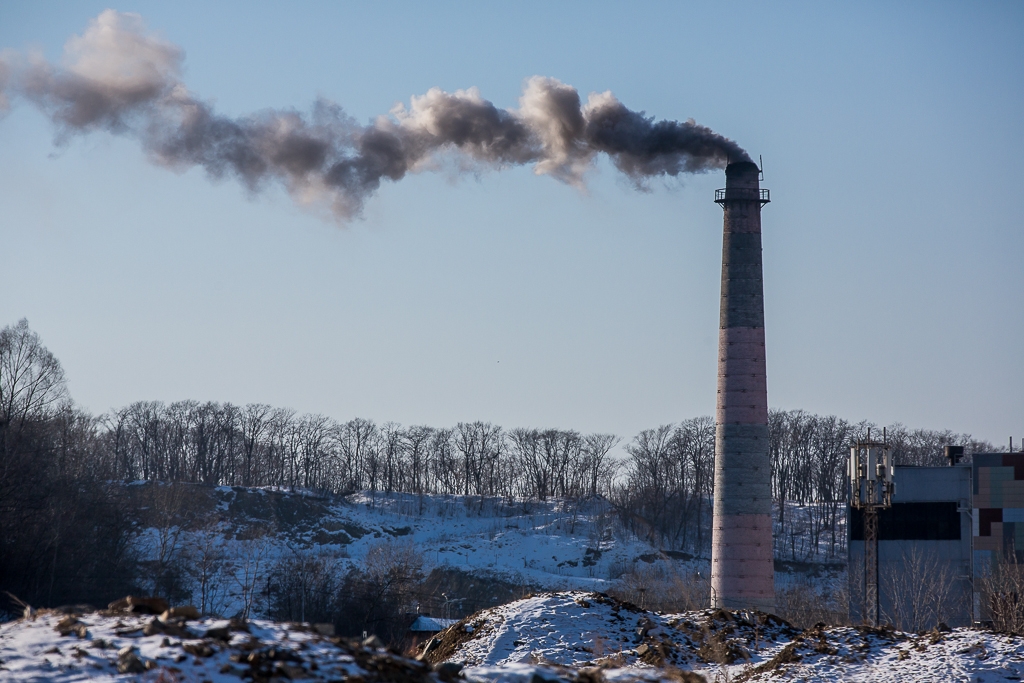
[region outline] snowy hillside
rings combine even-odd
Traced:
[[[407,548],[421,560],[425,576],[436,570],[470,574],[493,581],[472,591],[465,587],[458,598],[429,582],[419,587],[419,603],[459,616],[540,589],[578,589],[607,590],[622,573],[636,564],[664,559],[660,551],[620,527],[607,501],[506,501],[501,499],[455,496],[358,493],[343,497],[267,488],[209,487],[142,482],[126,487],[137,515],[136,549],[142,562],[158,576],[162,566],[179,560],[190,566],[215,564],[209,571],[216,574],[204,609],[229,616],[238,613],[261,582],[249,575],[260,571],[265,575],[281,562],[305,557],[328,558],[336,573],[365,566],[367,555],[380,546]],[[197,578],[186,587],[192,592],[191,601],[199,605]],[[252,615],[261,614],[258,593],[254,600]],[[163,592],[155,584],[150,591]]]
[[[341,551],[356,563],[381,539],[399,539],[417,545],[431,565],[487,569],[516,576],[535,586],[604,586],[613,565],[627,563],[658,550],[620,529],[608,504],[601,499],[579,502],[556,500],[540,502],[457,496],[357,493],[345,497],[321,496],[299,490],[292,492],[269,488],[211,487],[191,486],[190,501],[202,514],[180,529],[185,545],[195,544],[202,535],[213,533],[223,538],[229,546],[254,539],[257,529],[265,531],[278,553],[319,548]],[[161,515],[145,515],[139,545],[151,559],[160,551],[160,533],[180,524],[181,519]],[[165,485],[146,482],[137,486],[154,489]]]
[[[265,616],[267,599],[259,589],[271,571],[289,561],[316,558],[329,564],[335,574],[366,566],[367,556],[383,547],[408,549],[422,565],[424,580],[409,592],[408,610],[457,617],[540,590],[613,590],[627,599],[663,609],[696,608],[706,603],[710,561],[679,552],[660,550],[624,527],[605,499],[529,501],[465,496],[357,493],[342,497],[270,488],[215,487],[141,482],[123,487],[137,518],[136,550],[151,576],[159,576],[173,563],[188,565],[177,596],[215,614]],[[781,596],[796,585],[818,594],[840,594],[845,584],[844,567],[832,565],[778,562],[777,584]],[[667,607],[660,598],[683,591],[693,598]],[[170,595],[170,586],[144,583],[140,588],[158,594]]]

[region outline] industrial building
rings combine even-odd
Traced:
[[[944,467],[894,467],[892,504],[877,511],[877,607],[880,621],[906,628],[932,628],[939,620],[953,627],[991,619],[991,614],[983,583],[1004,565],[1024,563],[1024,453],[976,453],[969,464],[958,463],[964,449],[950,446],[946,451],[951,465]],[[871,621],[866,597],[874,597],[868,584],[873,572],[864,562],[871,559],[870,547],[866,555],[864,511],[852,506],[848,509],[850,605],[850,617],[856,623]]]
[[[972,621],[972,559],[971,468],[968,464],[949,467],[894,467],[894,489],[891,506],[878,511],[878,547],[877,551],[878,609],[880,621],[911,629],[934,627],[939,620],[952,627],[969,625]],[[865,620],[865,576],[870,574],[870,568],[865,569],[865,535],[864,512],[852,506],[849,510],[849,566],[851,619],[857,624]]]

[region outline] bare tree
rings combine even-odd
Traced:
[[[819,622],[831,625],[843,625],[849,622],[849,590],[847,586],[823,584],[819,581],[803,578],[789,583],[784,587],[776,591],[776,614],[799,628],[809,628]]]
[[[1024,566],[1018,560],[1015,552],[1007,552],[1003,561],[994,563],[989,573],[977,582],[982,599],[982,620],[991,622],[994,630],[1017,634],[1024,634]]]
[[[259,589],[265,579],[268,569],[266,565],[271,547],[270,538],[264,529],[253,538],[242,541],[239,546],[232,561],[233,579],[238,591],[237,596],[240,600],[242,606],[238,616],[244,619],[249,619],[256,603]]]
[[[630,457],[626,464],[626,481],[616,498],[627,522],[634,531],[647,537],[649,542],[656,543],[671,534],[670,529],[676,526],[676,510],[674,504],[682,492],[686,492],[686,483],[678,481],[679,470],[672,461],[672,439],[675,425],[667,424],[655,429],[641,431],[625,448]]]
[[[368,550],[362,567],[356,570],[347,580],[351,603],[346,611],[362,616],[364,628],[379,635],[388,641],[397,642],[403,632],[394,618],[411,611],[417,593],[416,589],[423,577],[423,557],[413,543],[407,540],[388,539],[377,543]]]
[[[583,462],[585,481],[585,489],[579,493],[592,496],[609,494],[619,465],[610,455],[611,450],[620,443],[621,438],[611,434],[591,434],[584,438],[583,452],[584,456]]]
[[[524,496],[545,501],[548,496],[550,488],[550,473],[544,465],[544,461],[541,454],[540,431],[533,429],[518,428],[511,430],[508,434],[511,444],[511,451],[518,467],[522,483],[520,490]]]
[[[259,467],[261,459],[265,436],[268,430],[272,409],[269,405],[261,404],[249,404],[243,409],[241,419],[242,441],[242,459],[239,483],[244,486],[251,486],[259,477]]]
[[[374,489],[375,484],[366,480],[367,475],[376,477],[376,456],[375,451],[377,442],[378,428],[372,421],[356,418],[340,426],[338,440],[342,478],[340,485],[341,490],[355,490],[365,488]]]
[[[187,488],[177,483],[153,482],[149,486],[149,499],[150,529],[155,537],[154,549],[155,555],[150,563],[149,582],[152,593],[163,596],[173,602],[185,597],[186,593],[184,585],[185,565],[183,554],[186,534],[193,526],[196,512],[190,505]]]
[[[962,612],[966,606],[962,604],[964,593],[957,589],[957,578],[949,565],[941,561],[933,553],[926,553],[913,544],[903,550],[900,561],[884,563],[880,572],[880,583],[883,595],[883,618],[901,630],[917,632],[933,628],[939,623],[949,621],[951,616]]]
[[[331,456],[333,428],[331,420],[324,415],[305,415],[300,422],[302,477],[302,487],[314,489],[326,489],[330,487],[325,478],[328,468],[328,461]]]
[[[271,594],[268,613],[276,619],[292,621],[336,623],[352,619],[353,615],[344,613],[340,608],[343,597],[342,575],[338,558],[320,550],[309,550],[291,549],[291,556],[282,557],[270,571]]]
[[[198,599],[198,607],[202,614],[219,614],[224,606],[228,588],[226,575],[230,567],[229,556],[223,545],[223,539],[219,532],[216,520],[210,520],[192,536],[191,541],[185,548],[183,554],[183,562],[187,573],[192,580],[192,600]]]
[[[436,492],[449,495],[459,493],[461,488],[458,463],[454,445],[454,430],[447,428],[435,430],[430,441],[431,457],[431,464]]]
[[[5,437],[1,445],[6,449],[14,446],[9,440],[16,439],[29,417],[40,417],[47,414],[67,398],[65,374],[57,358],[42,345],[39,335],[29,328],[27,319],[22,319],[14,326],[9,326],[0,330],[0,433]]]
[[[428,490],[431,464],[430,449],[431,441],[434,436],[434,430],[425,426],[414,426],[404,431],[403,436],[405,441],[404,449],[408,456],[408,488],[410,492],[419,495],[419,514],[422,515],[424,510],[424,501],[423,494]]]

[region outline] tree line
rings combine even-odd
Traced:
[[[332,493],[357,491],[428,493],[546,499],[552,497],[575,498],[610,494],[617,464],[610,453],[619,440],[615,436],[554,429],[506,429],[486,422],[465,422],[450,428],[399,425],[358,418],[342,423],[321,415],[298,415],[293,411],[257,403],[241,407],[226,403],[183,401],[172,403],[138,402],[94,420],[95,444],[89,465],[97,476],[121,480],[168,480],[221,485],[298,487]]]
[[[709,553],[714,467],[715,424],[711,417],[699,417],[642,431],[623,444],[619,436],[562,429],[506,428],[486,422],[464,422],[451,427],[408,426],[359,418],[346,421],[259,404],[141,401],[97,417],[76,406],[68,395],[63,368],[24,320],[0,332],[0,586],[30,585],[29,595],[59,595],[57,576],[66,577],[68,586],[92,585],[99,592],[128,572],[129,521],[116,499],[102,494],[101,483],[144,479],[220,485],[298,487],[339,494],[356,490],[536,499],[604,497],[612,503],[625,524],[657,546],[704,556]],[[798,559],[840,558],[845,551],[846,460],[851,441],[881,431],[877,425],[793,410],[773,410],[768,417],[777,556]],[[898,464],[943,464],[942,449],[947,444],[965,445],[967,454],[996,450],[991,444],[948,431],[910,429],[898,424],[886,428]],[[38,568],[49,563],[51,580],[45,586]]]

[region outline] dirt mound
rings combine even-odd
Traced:
[[[188,631],[172,636],[145,628],[159,619],[127,613],[115,615],[103,610],[75,616],[49,611],[0,626],[0,679],[17,683],[45,680],[51,683],[70,683],[87,679],[114,681],[126,676],[133,680],[183,683],[187,681],[250,681],[254,683],[282,683],[289,680],[318,681],[347,681],[351,683],[462,683],[466,681],[540,683],[658,683],[697,683],[704,679],[674,670],[605,671],[534,665],[474,671],[468,677],[459,663],[432,664],[383,648],[376,637],[360,641],[325,636],[314,624],[198,620],[190,623]]]
[[[67,681],[151,672],[157,681],[221,680],[224,673],[257,683],[287,680],[359,680],[364,682],[439,683],[430,666],[376,646],[380,641],[361,642],[323,636],[314,625],[256,622],[197,620],[186,626],[182,617],[143,617],[126,611],[115,616],[106,611],[75,616],[46,613],[0,626],[0,678],[6,681]]]
[[[480,628],[485,623],[479,620],[474,623],[471,618],[462,620],[442,631],[421,645],[418,651],[418,659],[433,664],[438,664],[452,659],[459,650],[463,644],[475,637],[480,637],[488,632]]]
[[[562,592],[533,595],[509,604],[481,611],[441,633],[422,648],[422,656],[430,662],[457,661],[473,666],[485,666],[527,663],[577,667],[617,667],[644,664],[659,667],[691,668],[712,664],[730,664],[755,661],[782,648],[798,631],[783,621],[764,613],[739,613],[720,610],[667,615],[650,612],[602,593]]]
[[[439,635],[426,659],[435,662],[446,660],[466,665],[472,677],[503,676],[508,681],[517,667],[541,666],[554,671],[572,671],[581,682],[586,675],[616,682],[623,671],[633,672],[634,679],[648,675],[657,680],[682,680],[680,671],[696,671],[709,680],[772,681],[791,677],[817,681],[869,680],[884,683],[945,680],[1021,680],[1024,676],[1024,637],[960,627],[913,634],[884,629],[816,626],[801,630],[772,615],[753,611],[708,610],[675,614],[652,613],[600,593],[562,592],[533,595],[503,606],[483,610]]]

